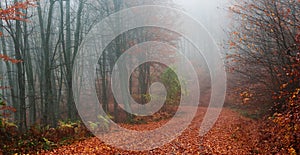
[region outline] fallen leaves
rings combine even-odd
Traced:
[[[223,110],[217,122],[212,129],[203,137],[199,137],[199,128],[202,120],[207,109],[205,108],[198,108],[197,114],[188,128],[177,138],[165,145],[155,149],[147,151],[130,151],[118,149],[111,146],[107,145],[96,137],[91,138],[84,141],[74,143],[68,146],[64,146],[53,150],[50,152],[41,152],[41,154],[248,154],[252,152],[258,152],[257,146],[258,140],[258,128],[257,123],[253,120],[242,117],[239,114],[228,109],[223,109]],[[165,124],[167,120],[162,120],[158,122],[151,122],[147,124],[134,125],[122,124],[127,128],[140,131],[145,130],[153,129],[153,127],[158,127],[162,124]],[[121,140],[122,135],[119,136]]]

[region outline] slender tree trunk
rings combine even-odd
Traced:
[[[66,50],[64,30],[64,9],[63,0],[59,0],[60,6],[60,28],[59,32],[60,34],[59,38],[61,46],[59,51],[63,51],[58,53],[60,53],[60,61],[61,63],[64,62],[63,59],[63,53],[67,52],[64,50]],[[64,66],[62,65],[60,65],[60,79],[58,80],[59,82],[59,88],[58,101],[57,99],[58,104],[57,111],[58,117],[60,117],[59,114],[60,114],[59,103],[61,102],[62,96],[63,77],[64,73]]]
[[[20,105],[18,110],[19,110],[20,115],[19,122],[19,127],[20,131],[24,131],[22,130],[27,129],[26,116],[26,110],[25,91],[25,79],[24,66],[24,62],[21,62],[16,64],[17,66],[17,78],[19,91],[18,93],[19,105]],[[17,20],[16,23],[16,29],[15,36],[12,36],[14,41],[14,47],[16,58],[16,59],[21,60],[23,60],[22,51],[22,40],[21,42],[22,36],[22,31],[21,22]],[[14,0],[15,3],[19,2],[17,1],[19,0]]]
[[[68,117],[68,118],[74,121],[74,115],[75,105],[72,92],[72,73],[71,56],[72,55],[71,53],[72,49],[71,44],[71,28],[70,9],[70,0],[67,0],[66,3],[66,49],[64,55],[66,66],[66,70],[67,96]]]
[[[29,115],[30,125],[36,123],[36,110],[35,91],[33,71],[32,61],[31,58],[29,41],[28,36],[27,23],[25,22],[23,22],[24,32],[23,36],[24,40],[24,60],[26,72],[28,87],[29,108]],[[25,14],[27,18],[27,10],[25,10],[24,14]]]
[[[127,67],[121,62],[120,66],[118,66],[120,78],[120,85],[122,94],[122,98],[124,103],[125,110],[129,112],[127,119],[129,122],[132,118],[131,109],[129,99],[129,97],[127,93],[126,83],[124,82],[128,82],[123,80],[128,76]],[[116,39],[116,47],[117,57],[120,57],[122,53],[121,51],[126,47],[124,46],[126,42],[124,35],[121,36],[117,38]],[[121,10],[121,7],[123,3],[123,0],[115,0],[113,1],[115,10],[113,11],[117,12]],[[117,19],[116,24],[117,28],[120,28],[121,24],[123,24],[120,18]]]
[[[42,45],[44,53],[44,79],[44,95],[45,99],[44,103],[45,103],[43,115],[43,120],[44,124],[50,124],[50,120],[52,120],[52,125],[55,126],[56,122],[55,118],[53,118],[54,114],[53,107],[53,100],[54,102],[53,96],[54,98],[53,93],[51,77],[50,50],[50,44],[49,46],[51,31],[53,9],[54,3],[57,1],[51,0],[50,0],[49,13],[48,11],[47,23],[46,34],[44,31],[42,12],[40,4],[40,2],[37,2],[38,6],[37,8],[38,10],[39,21],[41,30]]]
[[[103,52],[102,56],[101,69],[101,77],[102,83],[101,81],[102,87],[102,100],[103,108],[106,113],[108,112],[108,107],[107,92],[107,87],[106,83],[107,85],[106,69],[107,68],[106,61],[106,52]]]

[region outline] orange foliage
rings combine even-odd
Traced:
[[[265,120],[266,124],[262,125],[261,143],[268,143],[260,148],[265,148],[271,154],[275,153],[284,154],[294,154],[300,152],[300,57],[299,6],[299,1],[248,0],[243,0],[230,9],[235,16],[233,16],[238,22],[233,25],[234,30],[230,34],[230,39],[228,47],[235,50],[226,57],[235,69],[249,78],[250,83],[254,83],[260,79],[265,86],[259,86],[258,91],[265,88],[268,92],[262,90],[262,96],[270,95],[273,91],[273,100],[265,100],[272,103],[271,114],[270,120]],[[241,56],[237,55],[239,52]]]
[[[19,60],[11,58],[10,57],[6,55],[0,54],[0,59],[2,59],[4,61],[8,61],[14,64],[22,62],[22,60]]]
[[[24,2],[18,2],[13,5],[8,7],[5,9],[0,9],[0,19],[3,20],[16,20],[25,21],[27,20],[21,17],[25,16],[26,15],[19,10],[24,10],[28,8],[30,6],[34,6],[33,1],[28,0]]]
[[[257,122],[253,120],[242,117],[238,113],[228,109],[222,109],[221,115],[211,131],[209,131],[206,135],[202,136],[199,135],[199,127],[207,110],[207,108],[199,107],[194,119],[186,130],[178,137],[170,142],[166,142],[166,144],[160,147],[146,151],[138,151],[122,150],[105,143],[95,137],[66,146],[61,147],[50,151],[42,151],[38,153],[47,155],[54,154],[131,154],[135,155],[154,154],[185,154],[189,155],[196,154],[253,154],[262,152],[256,148],[257,142],[256,143],[257,131]],[[141,131],[156,129],[164,124],[169,120],[160,120],[138,125],[126,124],[122,124],[122,126],[131,130]],[[124,137],[123,133],[117,131],[113,133],[118,137]],[[180,117],[175,117],[178,123],[185,120]],[[132,143],[129,145],[135,145],[139,143]],[[188,110],[184,112],[188,112]]]
[[[300,92],[300,40],[297,35],[296,40],[298,44],[298,51],[296,51],[297,55],[290,57],[291,62],[294,62],[289,66],[285,66],[286,74],[280,75],[288,81],[281,85],[281,89],[279,94],[275,94],[273,98],[277,100],[273,109],[275,112],[273,116],[269,118],[273,121],[275,125],[270,128],[271,132],[277,133],[276,139],[273,139],[272,143],[274,143],[274,147],[278,148],[278,150],[280,145],[284,151],[285,150],[291,154],[293,154],[300,151]]]
[[[12,20],[27,21],[27,19],[23,18],[26,15],[19,10],[24,10],[31,6],[34,6],[33,1],[29,0],[28,0],[24,2],[18,2],[4,9],[0,8],[0,20],[9,21],[7,20]],[[0,59],[1,59],[5,61],[9,61],[14,64],[22,62],[22,60],[13,59],[6,55],[0,54]],[[0,32],[0,36],[4,35],[2,34],[4,33]]]

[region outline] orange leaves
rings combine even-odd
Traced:
[[[278,133],[278,142],[280,139],[280,145],[283,146],[286,152],[295,152],[292,150],[299,150],[300,148],[299,142],[300,138],[299,130],[300,120],[298,119],[300,115],[300,76],[300,61],[295,57],[291,57],[292,62],[293,63],[283,68],[285,74],[281,75],[286,79],[286,83],[282,84],[280,88],[280,93],[274,96],[275,102],[274,110],[281,112],[279,113],[274,113],[272,121],[277,125],[272,128]],[[273,139],[272,143],[276,143],[277,141]]]
[[[235,43],[231,41],[230,41],[229,45],[231,46],[229,47],[235,47],[236,45],[236,43]]]
[[[242,14],[236,11],[235,18],[238,22],[234,23],[230,38],[231,42],[229,42],[230,47],[236,46],[235,50],[230,53],[241,53],[241,57],[237,63],[228,65],[234,66],[236,70],[245,73],[246,77],[256,77],[248,81],[254,83],[257,77],[268,85],[265,87],[270,90],[274,91],[272,110],[273,117],[272,118],[271,126],[265,128],[262,130],[268,130],[269,137],[265,140],[271,148],[269,150],[275,150],[274,153],[285,154],[288,152],[292,153],[296,151],[299,152],[300,148],[299,142],[300,138],[299,130],[300,124],[300,48],[300,41],[299,20],[298,16],[299,12],[297,1],[279,1],[269,0],[247,1],[241,0],[241,6]],[[246,95],[246,93],[242,93],[241,96],[244,103],[248,102],[251,98]],[[249,2],[253,5],[246,5],[242,2]],[[268,96],[268,91],[261,95]],[[286,152],[280,153],[280,148]],[[230,55],[226,57],[234,60]],[[246,14],[246,20],[244,20]],[[256,100],[258,98],[252,98]],[[245,35],[248,37],[243,37]]]
[[[0,120],[1,119],[6,118],[4,117],[9,117],[11,113],[12,112],[16,112],[16,109],[15,108],[11,106],[7,106],[6,103],[6,101],[2,99],[1,94],[0,95]],[[1,123],[1,120],[0,121],[0,128],[1,128],[3,124],[3,123],[3,119]],[[2,89],[6,89],[10,87],[3,87],[1,88],[0,86],[0,90]]]
[[[16,64],[24,61],[20,60],[19,60],[11,58],[10,57],[6,55],[0,54],[0,59],[5,60],[3,61],[8,61],[14,64]]]
[[[34,6],[34,5],[31,1],[27,0],[29,1],[15,3],[14,5],[10,6],[5,9],[0,9],[0,19],[3,20],[18,20],[25,21],[27,20],[21,17],[26,15],[19,10],[24,10],[28,8],[30,6]]]
[[[2,106],[1,108],[0,106],[0,110],[5,110],[13,112],[16,112],[16,109],[14,107],[8,106]]]
[[[240,33],[236,31],[235,31],[231,33],[234,35],[238,35]]]
[[[208,109],[200,107],[190,126],[177,138],[161,147],[147,151],[131,151],[118,149],[104,143],[95,137],[83,141],[77,142],[67,146],[63,146],[53,150],[50,152],[41,152],[41,154],[249,154],[250,151],[254,150],[257,142],[257,122],[240,116],[239,114],[228,109],[223,109],[221,116],[211,131],[201,138],[199,135],[199,127],[203,119],[205,113]],[[136,125],[125,125],[132,130],[142,131],[158,127],[161,124],[165,124],[165,120],[155,122],[151,122],[146,124]],[[177,121],[184,121],[177,116]],[[113,132],[118,136],[118,131]],[[120,135],[117,137],[121,137],[124,135]]]
[[[286,84],[282,84],[281,89],[283,89],[287,87],[288,85],[288,83],[284,83]]]
[[[30,6],[36,6],[33,4],[33,0],[28,0],[24,2],[18,2],[4,9],[0,8],[0,20],[4,20],[6,21],[10,20],[27,21],[27,19],[23,18],[26,15],[20,10],[24,10],[26,9]],[[0,37],[2,36],[2,32],[0,32]]]

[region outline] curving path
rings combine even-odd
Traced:
[[[61,147],[50,152],[44,152],[41,154],[113,154],[175,154],[254,154],[260,151],[257,147],[258,141],[258,131],[257,122],[251,119],[243,117],[238,113],[227,108],[223,108],[220,116],[217,122],[211,130],[203,137],[199,137],[199,127],[206,110],[206,108],[199,107],[195,118],[187,130],[185,130],[182,135],[177,138],[170,143],[153,150],[140,152],[126,151],[114,148],[105,144],[95,137],[66,146]],[[141,125],[124,125],[125,127],[137,130],[153,129],[165,123],[168,120],[162,120],[164,121],[150,123]]]

